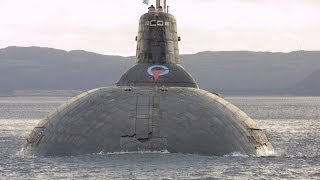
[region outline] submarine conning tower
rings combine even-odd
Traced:
[[[149,12],[141,16],[140,20],[139,25],[138,35],[136,39],[137,40],[137,44],[136,63],[149,63],[158,64],[173,63],[178,64],[180,63],[178,43],[179,39],[177,31],[177,23],[175,17],[167,12],[164,12],[162,6],[155,8],[152,4],[152,6],[148,8]]]
[[[148,13],[142,15],[139,22],[138,34],[136,37],[137,44],[136,57],[136,65],[127,71],[120,79],[116,86],[154,86],[177,87],[189,87],[198,88],[197,84],[191,75],[180,65],[179,48],[179,44],[180,38],[177,32],[177,22],[175,17],[169,13],[166,7],[166,1],[164,1],[164,9],[161,5],[161,1],[157,0],[156,6],[151,5],[148,9]]]

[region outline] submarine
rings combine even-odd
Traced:
[[[220,156],[236,153],[252,156],[268,156],[273,150],[272,145],[265,134],[250,117],[238,108],[218,95],[199,88],[195,80],[180,64],[179,49],[178,45],[181,39],[178,35],[176,18],[169,12],[165,1],[157,0],[155,6],[151,5],[146,13],[141,16],[137,35],[136,64],[124,74],[114,86],[93,89],[83,93],[69,100],[51,112],[39,122],[29,135],[22,150],[24,155],[45,156],[70,156],[97,153],[129,152],[142,151],[167,151],[171,153],[197,154],[201,155]]]

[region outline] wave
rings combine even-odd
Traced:
[[[262,153],[261,154],[258,150],[257,155],[249,155],[238,152],[233,152],[229,154],[224,155],[223,157],[246,157],[244,158],[253,157],[276,157],[278,156],[276,152],[274,151],[265,151]]]

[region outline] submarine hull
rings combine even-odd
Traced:
[[[63,156],[105,152],[156,151],[166,150],[173,153],[187,153],[207,155],[224,155],[236,152],[248,155],[267,155],[273,150],[272,146],[261,129],[259,129],[250,117],[233,105],[220,97],[207,91],[195,88],[177,87],[125,87],[114,86],[96,89],[86,92],[70,100],[39,122],[29,136],[23,151],[25,155],[48,156]]]
[[[137,39],[136,65],[131,68],[121,77],[116,86],[91,90],[76,97],[61,106],[57,110],[46,117],[36,126],[27,139],[23,152],[27,155],[50,156],[73,155],[106,152],[137,151],[158,151],[165,150],[175,153],[192,153],[206,155],[223,155],[235,152],[250,155],[268,155],[272,150],[272,146],[262,130],[258,128],[251,118],[234,106],[220,97],[205,90],[201,90],[194,79],[180,64],[178,41],[182,40],[177,34],[177,23],[175,17],[162,9],[160,5],[160,0],[157,0],[157,8],[152,5],[148,8],[148,12],[140,17]]]

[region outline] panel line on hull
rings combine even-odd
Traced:
[[[149,132],[149,124],[152,124],[152,109],[151,103],[153,102],[150,102],[151,98],[150,96],[142,96],[138,94],[136,98],[136,110],[135,127],[135,131],[136,137],[139,141],[140,139],[144,140],[149,139],[149,134],[153,131]]]

